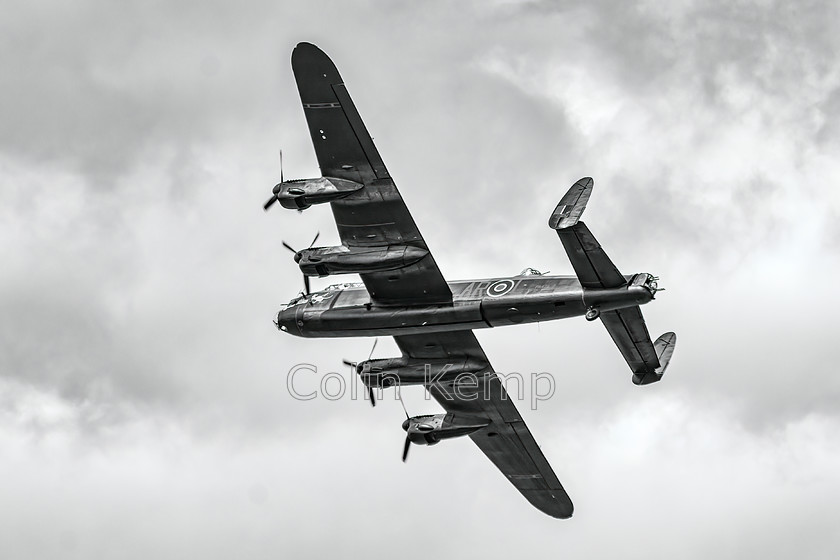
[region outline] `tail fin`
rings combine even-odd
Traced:
[[[549,220],[549,227],[556,230],[563,229],[575,225],[578,221],[583,212],[590,197],[594,183],[593,178],[585,177],[576,182],[566,193],[556,207]]]

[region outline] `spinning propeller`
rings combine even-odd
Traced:
[[[300,258],[299,256],[300,252],[292,247],[286,242],[282,240],[282,245],[291,252],[295,254],[295,261],[299,262]],[[310,290],[310,286],[309,277],[305,274],[303,274],[305,290],[305,294],[309,296]],[[317,240],[319,238],[320,232],[316,232],[316,234],[312,241],[307,248],[311,248]]]
[[[372,407],[375,407],[376,404],[373,387],[368,386],[368,394]],[[346,359],[343,359],[342,362],[347,366],[354,368],[358,367],[356,362],[352,362]],[[370,360],[378,342],[378,338],[375,338],[371,349],[369,355],[368,360]]]

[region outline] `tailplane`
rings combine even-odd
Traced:
[[[576,182],[563,197],[549,219],[549,226],[556,230],[584,291],[584,300],[597,301],[596,294],[604,295],[606,290],[614,291],[628,286],[628,278],[621,274],[584,223],[580,218],[591,195],[594,181],[587,177]],[[602,310],[594,303],[587,303],[586,319],[593,320],[600,317],[611,337],[633,372],[633,384],[644,385],[659,381],[664,373],[674,351],[676,336],[673,332],[665,333],[652,343],[639,305]],[[652,275],[635,275],[630,279],[630,289],[642,285],[650,293],[641,303],[652,299],[658,288]]]
[[[644,373],[640,374],[634,373],[633,378],[633,383],[637,385],[645,385],[659,381],[667,368],[675,348],[676,336],[674,332],[669,332],[660,336],[654,343],[654,347],[660,366],[655,369],[653,373]]]
[[[632,382],[637,385],[645,385],[657,382],[661,379],[669,363],[674,350],[676,339],[675,333],[669,332],[662,335],[654,343],[652,342],[639,306],[634,306],[616,310],[606,311],[600,314],[602,322],[633,373]]]
[[[590,197],[594,183],[591,178],[584,178],[576,182],[562,198],[549,219],[549,227],[556,230],[580,281],[584,288],[616,288],[626,285],[627,281],[608,257],[587,227],[580,219]]]

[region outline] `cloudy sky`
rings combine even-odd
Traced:
[[[840,546],[840,378],[837,374],[837,278],[840,273],[840,120],[840,15],[834,2],[386,1],[241,2],[37,2],[5,4],[0,29],[0,451],[0,549],[4,558],[356,558],[515,557],[612,558],[834,558]],[[528,266],[568,275],[572,269],[546,220],[560,196],[582,175],[596,179],[585,221],[623,272],[655,272],[667,290],[643,310],[652,334],[675,330],[680,341],[664,382],[639,389],[603,327],[582,319],[477,332],[497,371],[553,374],[557,392],[535,411],[523,400],[519,408],[576,505],[574,518],[558,522],[533,509],[467,440],[414,449],[407,465],[400,462],[403,411],[390,395],[375,409],[353,399],[297,401],[287,390],[287,371],[303,361],[351,379],[339,360],[366,358],[371,340],[300,340],[273,330],[272,317],[301,287],[300,273],[279,241],[304,246],[318,230],[325,246],[339,242],[328,208],[314,207],[304,213],[260,209],[279,177],[277,151],[284,149],[286,177],[319,177],[288,58],[298,41],[314,42],[333,58],[445,276],[451,279],[513,274]],[[412,414],[435,411],[417,387],[404,393]],[[395,355],[392,339],[382,339],[375,356]],[[318,389],[317,378],[303,376],[302,390]]]

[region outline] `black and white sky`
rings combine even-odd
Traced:
[[[835,558],[840,546],[840,376],[837,369],[840,255],[840,63],[840,9],[835,2],[387,1],[115,2],[4,3],[0,39],[0,553],[8,559],[173,558],[615,558]],[[517,405],[577,506],[572,520],[556,521],[532,508],[468,440],[414,449],[407,464],[400,463],[403,411],[390,394],[375,410],[360,399],[295,401],[286,387],[289,368],[304,362],[351,379],[339,361],[367,357],[371,340],[302,340],[276,332],[271,322],[278,308],[301,289],[300,273],[280,241],[303,246],[320,230],[322,245],[339,243],[329,210],[318,206],[301,214],[260,208],[279,178],[277,151],[283,148],[286,177],[319,177],[289,62],[292,47],[301,40],[315,43],[332,57],[444,274],[449,279],[515,274],[528,265],[562,275],[573,271],[546,219],[565,190],[581,176],[596,179],[585,220],[622,272],[655,272],[667,290],[643,310],[652,334],[676,330],[680,343],[663,382],[638,389],[603,327],[582,319],[481,331],[476,334],[498,372],[552,373],[556,394],[533,411],[526,399]],[[411,413],[435,412],[437,406],[417,388],[403,392]],[[382,339],[376,356],[397,352],[391,339]],[[317,378],[301,376],[303,390],[319,389]]]

